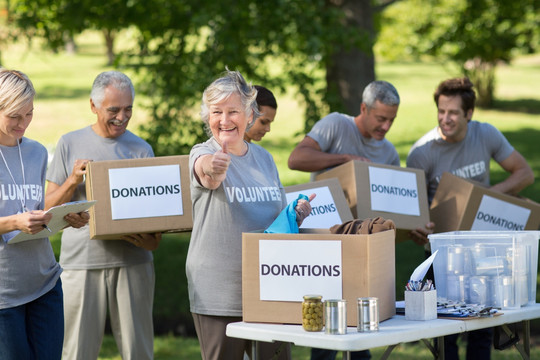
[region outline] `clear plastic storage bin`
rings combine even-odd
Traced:
[[[433,264],[438,299],[442,301],[446,300],[491,306],[504,309],[518,308],[536,302],[537,271],[538,259],[538,241],[540,237],[540,231],[519,231],[515,232],[495,231],[456,231],[429,235],[432,253],[439,250]]]

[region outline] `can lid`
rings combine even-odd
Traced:
[[[375,303],[379,300],[378,299],[377,297],[360,297],[362,298],[357,298],[358,303],[367,304],[371,303]]]
[[[304,295],[303,298],[305,300],[320,300],[322,299],[322,295],[311,294],[309,295]]]
[[[345,305],[346,304],[346,300],[342,299],[330,299],[325,301],[325,305],[328,307],[336,307],[340,305],[341,304]]]

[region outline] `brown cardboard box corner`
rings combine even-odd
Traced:
[[[538,230],[540,223],[540,204],[528,199],[524,199],[493,191],[472,180],[464,179],[447,172],[444,172],[442,176],[432,202],[430,211],[432,220],[435,224],[435,233],[462,230],[471,230],[482,202],[485,197],[491,198],[504,203],[511,204],[530,211],[529,215],[521,230]],[[511,229],[500,229],[503,230],[513,230]]]

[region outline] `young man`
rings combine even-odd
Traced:
[[[427,133],[413,145],[407,159],[407,166],[421,169],[425,171],[429,203],[431,203],[443,172],[449,172],[455,175],[477,181],[496,191],[514,195],[534,182],[534,174],[522,155],[513,148],[501,132],[491,125],[472,120],[476,96],[469,78],[455,78],[441,82],[433,95],[438,111],[438,126]],[[467,359],[489,359],[491,351],[492,329],[483,329],[468,333]],[[504,181],[494,185],[490,185],[489,166],[492,158],[505,170],[510,174]],[[445,359],[458,359],[458,349],[456,343],[457,335],[445,337]],[[428,234],[420,229],[415,233],[419,237],[424,237]]]
[[[152,313],[155,277],[151,250],[157,248],[162,234],[138,234],[115,240],[91,240],[88,225],[80,229],[65,229],[62,236],[60,263],[64,269],[62,276],[64,293],[65,335],[63,353],[64,359],[97,359],[103,336],[107,311],[110,315],[113,333],[123,359],[153,359],[153,328]],[[91,111],[98,117],[94,124],[62,136],[55,151],[54,157],[47,174],[48,185],[45,200],[46,209],[69,201],[86,200],[86,194],[84,180],[87,162],[93,161],[150,157],[154,156],[152,149],[148,143],[126,129],[132,114],[134,89],[129,77],[119,72],[111,71],[99,74],[93,84],[90,100]]]

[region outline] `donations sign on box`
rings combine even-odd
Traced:
[[[90,209],[90,234],[92,239],[116,239],[126,234],[176,231],[184,231],[192,228],[191,202],[189,188],[188,155],[90,162],[87,168],[86,189],[88,200],[98,200],[97,205]]]
[[[183,215],[183,210],[180,173],[178,165],[160,165],[156,166],[152,166],[128,168],[119,168],[109,169],[109,182],[110,188],[111,210],[113,220],[152,217]]]
[[[305,218],[300,228],[306,229],[310,228],[315,229],[328,229],[337,224],[341,224],[345,222],[353,220],[352,215],[340,184],[337,178],[317,181],[285,187],[287,204],[298,198],[299,193],[308,196],[315,192],[316,196],[311,202],[312,211],[309,216]]]
[[[540,205],[530,200],[516,197],[496,192],[484,187],[480,184],[473,181],[460,178],[446,171],[442,176],[432,202],[431,209],[431,217],[435,224],[436,233],[459,230],[510,231],[537,230],[540,224]]]
[[[242,233],[242,288],[243,320],[247,322],[260,322],[302,324],[302,301],[304,295],[318,294],[323,296],[323,300],[334,299],[347,299],[347,322],[349,326],[357,326],[357,297],[379,297],[380,321],[395,315],[395,232],[391,230],[367,235],[330,234],[321,230],[311,229],[294,234]]]
[[[342,299],[342,281],[341,242],[336,241],[282,240],[272,240],[260,240],[259,244],[260,284],[260,299],[271,301],[297,301],[307,294],[317,294],[322,295],[324,299]]]

